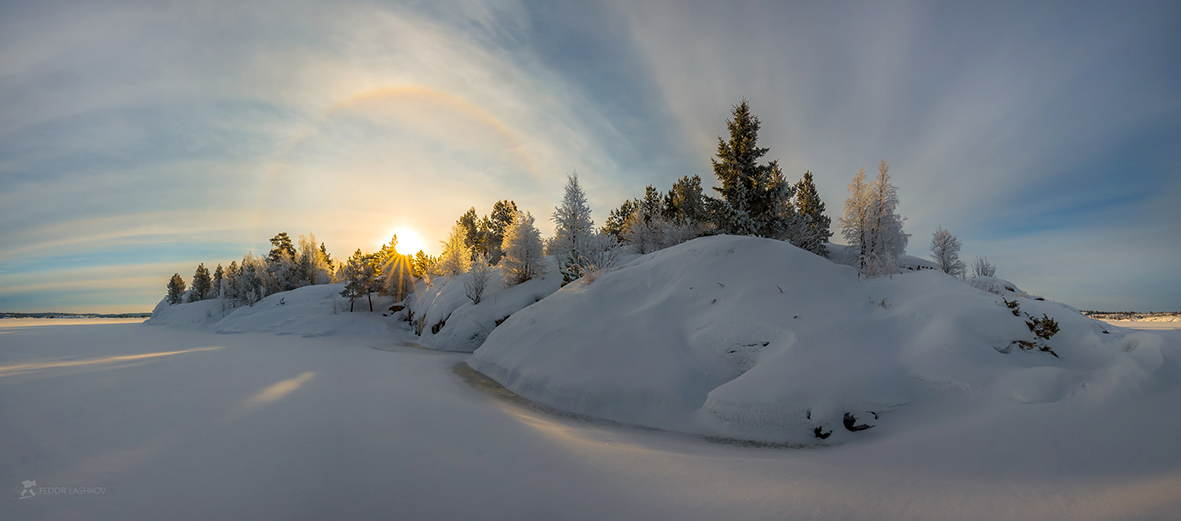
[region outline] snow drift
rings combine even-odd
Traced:
[[[958,407],[1014,406],[1072,401],[1100,402],[1132,399],[1144,390],[1170,384],[1181,374],[1178,345],[1154,334],[1113,328],[1060,303],[1027,299],[1016,287],[1006,292],[1020,307],[1011,310],[1002,298],[934,270],[920,270],[883,278],[859,279],[856,271],[776,240],[715,235],[702,238],[643,257],[590,283],[576,282],[512,316],[491,333],[467,363],[520,395],[554,407],[614,420],[673,430],[773,442],[839,442],[872,433],[901,428],[892,417],[927,418],[940,416],[915,412],[938,409],[951,397]],[[1047,340],[1037,338],[1026,322],[1045,317],[1055,320],[1061,331]],[[1048,345],[1056,354],[1021,348],[1025,345]]]

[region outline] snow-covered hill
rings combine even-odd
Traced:
[[[188,328],[210,329],[218,333],[266,332],[278,335],[295,335],[305,337],[350,336],[389,336],[393,328],[406,329],[406,323],[384,313],[391,306],[392,298],[373,295],[374,312],[369,312],[369,299],[363,298],[354,303],[355,312],[350,312],[348,300],[340,296],[344,284],[329,284],[308,286],[267,296],[252,306],[228,307],[220,300],[214,299],[174,305],[169,305],[162,300],[145,323],[149,325]]]
[[[860,279],[856,271],[776,240],[726,236],[697,239],[641,258],[588,284],[578,282],[515,314],[492,332],[468,363],[523,396],[560,409],[659,428],[771,442],[830,443],[912,428],[907,424],[937,422],[950,410],[979,414],[1024,404],[1103,404],[1109,408],[1135,401],[1140,394],[1181,381],[1181,351],[1174,338],[1110,327],[1060,303],[1029,299],[1016,287],[1002,295],[981,290],[935,270],[919,270],[884,278]],[[1026,322],[1043,316],[1054,319],[1061,330],[1047,340],[1038,340]]]

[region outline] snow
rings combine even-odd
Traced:
[[[217,333],[228,334],[255,332],[264,332],[282,336],[291,335],[307,337],[388,335],[397,329],[406,329],[406,324],[386,315],[392,303],[392,298],[373,295],[373,312],[369,312],[369,300],[365,296],[357,300],[354,306],[355,312],[350,312],[348,299],[340,296],[345,284],[308,285],[294,290],[269,295],[252,306],[229,307],[218,298],[170,306],[162,300],[145,324],[175,328],[207,329]]]
[[[502,271],[498,266],[492,269],[488,286],[479,304],[473,304],[465,292],[464,282],[471,274],[464,274],[454,277],[438,277],[430,287],[421,282],[416,286],[414,295],[409,299],[409,308],[416,316],[415,320],[423,319],[422,335],[417,343],[433,349],[470,353],[476,350],[499,324],[512,314],[545,298],[559,289],[563,278],[557,269],[558,262],[552,257],[546,257],[545,268],[540,276],[520,284],[505,287]]]
[[[749,447],[550,414],[490,396],[465,383],[451,368],[470,356],[396,346],[411,334],[313,338],[256,333],[216,336],[209,328],[149,327],[138,324],[7,327],[0,336],[0,482],[9,484],[0,498],[0,518],[7,519],[719,519],[1018,519],[1041,520],[1168,519],[1181,507],[1181,458],[1176,443],[1178,386],[1157,385],[1130,401],[1076,403],[1074,407],[1016,406],[982,415],[963,405],[979,398],[956,395],[922,414],[908,405],[894,414],[915,428],[905,432],[869,429],[861,442],[810,450]],[[45,494],[19,500],[24,480],[36,480],[39,487],[102,488],[103,494]]]
[[[589,284],[573,284],[513,316],[490,335],[468,363],[520,395],[552,407],[616,421],[676,431],[764,442],[811,444],[842,444],[876,436],[914,432],[913,418],[933,418],[950,396],[962,396],[961,406],[985,415],[1023,404],[1060,404],[1064,408],[1140,399],[1143,389],[1170,385],[1176,380],[1180,346],[1152,334],[1108,327],[1060,303],[1027,299],[1015,286],[1008,293],[1019,302],[1018,317],[997,296],[937,271],[925,270],[872,279],[860,279],[855,271],[776,240],[722,236],[703,238],[641,258]],[[1022,350],[1016,341],[1037,342],[1025,321],[1044,315],[1056,320],[1062,330],[1046,342],[1056,354]],[[848,414],[856,425],[872,425],[873,429],[854,432],[843,427]],[[816,432],[833,434],[824,440]]]
[[[0,480],[10,485],[0,497],[0,519],[720,519],[1170,519],[1181,509],[1181,413],[1181,330],[1137,330],[1092,320],[1064,304],[984,291],[936,271],[923,270],[875,279],[775,240],[711,236],[637,258],[587,284],[578,281],[563,288],[545,278],[491,293],[477,307],[465,300],[460,279],[438,282],[420,297],[428,315],[471,316],[474,324],[516,309],[472,354],[409,347],[424,342],[447,349],[465,342],[464,320],[449,319],[438,335],[415,336],[401,312],[386,316],[391,299],[360,300],[352,314],[337,285],[309,286],[224,313],[216,300],[160,307],[148,322],[28,319],[0,320]],[[1012,347],[1012,340],[1034,341],[1025,314],[1055,318],[1062,330],[1047,342],[1059,356]],[[34,480],[48,491],[23,500],[21,482]],[[1001,299],[1019,302],[1017,317]],[[464,370],[463,362],[491,377]]]

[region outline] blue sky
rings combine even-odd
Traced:
[[[189,278],[199,261],[211,266],[268,249],[267,239],[279,231],[315,235],[337,257],[375,248],[394,232],[435,252],[451,224],[471,205],[484,215],[497,199],[512,199],[544,221],[558,201],[566,173],[578,171],[600,225],[610,210],[651,183],[664,190],[679,176],[697,174],[713,186],[709,162],[732,106],[745,96],[763,123],[761,139],[792,180],[811,170],[831,216],[840,213],[850,177],[886,158],[899,189],[912,255],[927,256],[931,233],[940,225],[959,235],[966,259],[983,254],[998,265],[998,274],[1031,292],[1084,309],[1181,310],[1181,6],[1175,2],[1096,3],[726,2],[456,2],[194,2],[4,2],[0,12],[0,311],[146,311],[154,307],[174,271]]]

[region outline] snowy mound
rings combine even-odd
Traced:
[[[1005,297],[1020,297],[1032,299],[1039,298],[1023,291],[1014,284],[1006,280],[993,277],[980,276],[969,279],[968,282],[972,287],[998,295]]]
[[[355,303],[355,312],[349,312],[349,301],[340,296],[344,284],[328,284],[307,286],[270,295],[251,306],[232,307],[218,298],[170,306],[162,300],[145,324],[173,327],[210,329],[218,333],[266,332],[278,335],[295,335],[305,337],[350,336],[388,336],[397,323],[393,317],[383,317],[382,311],[389,310],[392,298],[373,295],[374,312],[369,312],[369,300],[363,297]]]
[[[472,352],[481,346],[490,333],[514,313],[547,297],[559,289],[562,279],[561,274],[553,267],[558,264],[551,258],[547,258],[545,273],[539,277],[514,286],[505,287],[501,270],[495,267],[491,271],[491,277],[479,304],[474,304],[465,291],[465,283],[473,274],[467,273],[451,278],[439,278],[429,287],[420,281],[416,287],[415,293],[409,300],[410,319],[415,328],[421,332],[419,343],[425,347],[447,351]]]
[[[1077,400],[1127,399],[1175,375],[1181,365],[1178,347],[1153,334],[1114,329],[1060,304],[1017,297],[1018,310],[1007,307],[999,295],[982,291],[938,271],[926,270],[862,281],[855,271],[779,241],[728,236],[702,238],[643,257],[588,284],[576,283],[517,313],[494,330],[468,364],[521,395],[557,408],[614,420],[674,430],[774,442],[839,442],[906,426],[894,418],[935,418],[949,395],[963,400],[959,407],[1011,406]],[[1037,338],[1026,322],[1044,316],[1055,319],[1060,331],[1047,340]]]

